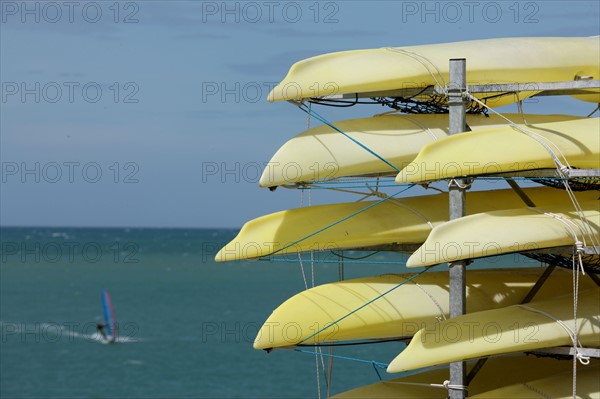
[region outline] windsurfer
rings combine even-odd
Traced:
[[[106,329],[106,324],[105,324],[98,322],[96,326],[97,331],[100,335],[105,342],[107,340]]]

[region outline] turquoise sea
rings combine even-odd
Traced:
[[[0,305],[0,395],[3,399],[26,398],[294,398],[318,397],[318,384],[326,398],[327,388],[322,369],[317,376],[314,355],[286,350],[276,350],[269,354],[252,349],[252,342],[258,329],[273,309],[286,299],[305,288],[299,263],[290,262],[247,262],[215,263],[213,257],[218,248],[236,235],[237,231],[221,229],[121,229],[37,228],[1,228]],[[333,363],[330,393],[336,393],[378,381],[379,377],[372,364],[335,358]],[[100,295],[104,287],[110,292],[119,326],[119,342],[114,345],[103,344],[95,336],[95,323],[102,314]],[[404,346],[400,343],[380,344],[335,348],[336,355],[388,363]],[[397,264],[347,264],[344,268],[345,279],[392,272],[412,272]],[[338,280],[340,272],[336,263],[317,263],[314,268],[315,285]],[[403,261],[399,254],[379,253],[367,258],[372,262]],[[311,265],[305,262],[308,284],[312,284]],[[516,263],[527,267],[537,264],[523,259]],[[381,378],[392,378],[381,369]]]

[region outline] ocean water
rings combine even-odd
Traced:
[[[318,397],[318,385],[324,398],[327,390],[323,372],[317,374],[314,355],[277,349],[270,354],[252,349],[252,342],[260,325],[281,302],[304,289],[304,281],[299,264],[291,262],[247,262],[215,263],[213,257],[218,248],[236,235],[235,230],[22,228],[1,228],[0,300],[0,398],[295,398]],[[330,390],[332,394],[379,381],[379,376],[371,363],[334,359]],[[104,287],[110,292],[119,326],[119,342],[114,345],[103,344],[95,335],[95,324],[102,314],[100,294]],[[336,355],[388,363],[404,347],[400,342],[335,348]],[[345,279],[394,272],[412,272],[397,264],[346,264]],[[339,276],[338,264],[320,263],[314,266],[315,285],[337,280]],[[399,254],[380,253],[367,259],[373,261],[390,262],[406,260]],[[312,284],[311,266],[305,263],[308,283]],[[520,260],[516,265],[531,266],[536,262]],[[483,263],[481,267],[492,267],[498,263]],[[387,375],[382,369],[380,378],[398,377]],[[513,260],[505,257],[503,266]]]

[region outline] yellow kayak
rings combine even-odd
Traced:
[[[540,206],[536,208],[523,208],[486,212],[463,217],[436,226],[421,247],[411,255],[407,262],[407,267],[429,266],[446,262],[540,249],[575,245],[576,239],[590,246],[594,245],[592,239],[598,240],[600,236],[600,203],[596,198],[580,204],[589,223],[587,226],[579,219],[572,206]],[[598,195],[596,191],[592,191],[594,195]]]
[[[218,252],[215,258],[218,262],[234,260],[258,258],[275,254],[279,255],[307,251],[322,251],[334,249],[370,248],[384,245],[405,244],[422,244],[434,227],[448,220],[448,194],[442,194],[427,196],[392,199],[379,203],[375,201],[344,203],[307,207],[283,211],[260,217],[246,223],[236,237]],[[523,202],[514,191],[509,189],[467,193],[467,214],[473,214],[522,207]],[[540,207],[564,204],[568,197],[564,191],[544,187],[524,189],[528,196]],[[577,193],[580,202],[594,200],[598,197],[594,192]]]
[[[600,75],[600,37],[533,37],[528,38],[509,38],[478,40],[450,43],[346,51],[326,54],[299,61],[293,65],[285,78],[269,94],[269,101],[291,100],[344,94],[367,93],[372,97],[381,96],[393,89],[422,88],[434,85],[444,86],[449,80],[449,58],[467,58],[467,85],[571,81],[578,77],[598,79]],[[532,91],[520,93],[520,98],[510,92],[497,98],[498,93],[485,93],[478,95],[493,107],[515,102],[537,92],[533,87]],[[590,101],[594,102],[598,96],[591,96]]]
[[[490,358],[477,374],[469,386],[469,397],[493,391],[504,386],[511,386],[555,374],[572,371],[572,360],[558,360],[551,358],[539,358],[532,356],[516,355]],[[449,378],[449,368],[437,368],[408,376],[380,382],[350,390],[333,396],[332,399],[362,399],[366,398],[389,399],[446,399],[449,393],[445,388],[428,386],[430,384],[440,385]],[[502,399],[511,398],[529,398],[525,396],[496,395],[498,396],[486,396],[486,398]],[[468,362],[467,371],[471,370],[476,362]],[[596,363],[592,362],[591,368]]]
[[[401,372],[463,360],[508,353],[531,351],[548,347],[573,345],[568,331],[555,320],[559,320],[572,329],[574,324],[573,307],[573,293],[545,300],[536,300],[525,305],[515,305],[502,308],[470,313],[437,323],[431,323],[416,333],[409,344],[388,366],[388,372]],[[598,322],[600,311],[600,289],[596,288],[579,292],[577,316],[578,338],[583,347],[600,348],[600,326]]]
[[[287,141],[275,154],[269,162],[259,181],[260,187],[270,187],[293,183],[322,180],[348,176],[382,175],[394,175],[397,171],[337,131],[327,125],[323,125],[308,130]],[[336,127],[398,168],[401,169],[413,160],[425,145],[448,137],[448,114],[429,114],[417,115],[387,114],[373,117],[334,122]],[[497,115],[467,114],[467,123],[473,131],[507,126],[507,122]],[[533,124],[582,119],[577,117],[565,115],[530,115],[506,114],[509,119],[522,123],[528,122]]]
[[[410,337],[428,323],[448,317],[449,311],[448,272],[427,272],[407,282],[415,274],[393,274],[361,278],[321,285],[296,294],[274,310],[258,333],[254,343],[254,349],[267,349],[305,344],[359,340],[399,338]],[[520,303],[545,269],[539,268],[515,269],[471,270],[467,275],[467,308],[469,312],[500,308]],[[536,295],[536,299],[547,299],[571,291],[572,272],[557,268],[550,276]],[[581,289],[593,288],[595,284],[590,278],[581,278]]]
[[[504,126],[451,136],[425,145],[414,160],[403,169],[396,177],[396,183],[412,183],[436,180],[461,176],[472,176],[551,168],[557,168],[550,153],[540,142],[511,126]],[[584,118],[576,120],[536,124],[532,120],[530,125],[519,125],[537,136],[556,153],[562,164],[582,169],[600,169],[600,118]]]

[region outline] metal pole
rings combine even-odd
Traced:
[[[462,95],[466,90],[466,59],[451,59],[449,67],[450,75],[450,81],[448,93],[449,109],[449,135],[456,134],[466,131],[466,102]],[[466,314],[466,261],[449,262],[449,298],[450,304],[449,309],[451,318]],[[449,185],[449,220],[456,219],[465,216],[465,196],[467,180],[463,179],[453,179]],[[464,386],[466,382],[466,362],[455,362],[450,364],[450,386]],[[450,388],[449,393],[449,399],[464,399],[467,395],[467,391],[460,389],[454,389]]]

